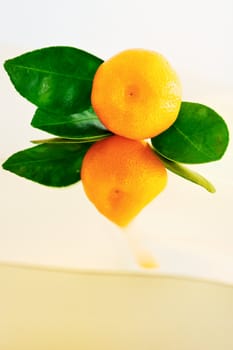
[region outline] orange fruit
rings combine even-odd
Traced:
[[[110,220],[120,226],[125,226],[156,196],[164,189],[167,181],[167,173],[163,164],[159,158],[145,141],[132,140],[117,135],[113,135],[105,139],[98,141],[91,146],[84,157],[81,170],[81,178],[86,195],[101,213]]]
[[[100,65],[94,77],[91,96],[91,100],[93,108],[99,118],[106,128],[118,135],[133,139],[143,139],[152,137],[159,134],[171,126],[177,118],[181,103],[181,85],[178,76],[166,59],[159,53],[142,49],[131,49],[122,52],[114,56]]]

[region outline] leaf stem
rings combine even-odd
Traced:
[[[167,169],[176,174],[196,184],[201,186],[211,193],[215,193],[216,191],[215,187],[204,177],[196,172],[191,170],[184,166],[176,162],[167,159],[159,154],[154,150],[157,155],[162,161]]]
[[[89,143],[101,140],[109,136],[110,135],[106,135],[102,136],[94,136],[86,138],[70,139],[66,138],[58,137],[46,139],[33,140],[29,141],[34,144],[54,143],[66,143],[64,144],[71,143]]]
[[[33,140],[29,141],[34,144],[52,143],[76,143],[77,141],[73,139],[68,139],[57,137],[53,138],[45,139]]]

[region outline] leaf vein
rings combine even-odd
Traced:
[[[207,152],[205,152],[193,142],[192,141],[184,132],[175,125],[173,125],[173,126],[179,134],[180,133],[184,138],[184,139],[188,141],[197,151],[206,156],[206,155],[210,156],[211,155]]]
[[[43,69],[41,69],[33,67],[25,66],[17,64],[14,63],[13,66],[19,68],[19,69],[23,69],[35,71],[41,73],[49,74],[58,76],[67,78],[71,78],[76,80],[91,81],[93,80],[93,76],[92,78],[87,78],[80,76],[70,75],[63,73],[56,72],[54,71],[50,71]]]

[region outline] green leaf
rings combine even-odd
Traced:
[[[90,107],[90,97],[93,78],[96,71],[102,60],[86,52],[76,48],[59,46],[55,46],[36,50],[6,61],[4,66],[10,78],[16,89],[22,96],[26,98],[34,104],[41,108],[55,112],[73,113]]]
[[[198,173],[193,171],[182,165],[176,162],[169,160],[164,157],[163,157],[156,152],[164,164],[166,168],[177,175],[178,175],[204,188],[209,192],[211,193],[215,193],[216,192],[215,187],[211,184],[212,183]]]
[[[91,107],[83,111],[68,115],[61,114],[57,113],[57,114],[39,109],[36,112],[32,120],[31,124],[32,126],[42,130],[61,137],[66,138],[76,139],[82,141],[93,141],[107,136],[111,134],[103,125],[98,118]]]
[[[177,119],[171,127],[163,133],[151,139],[153,145],[157,152],[168,159],[184,163],[188,163],[192,164],[197,163],[204,163],[219,160],[223,155],[227,147],[229,140],[229,135],[227,126],[223,119],[212,109],[204,105],[198,103],[182,102],[181,108]]]
[[[80,173],[82,161],[84,156],[91,144],[92,143],[85,143],[81,144],[75,143],[77,144],[44,144],[37,146],[18,152],[13,155],[2,165],[5,170],[8,170],[18,175],[39,183],[45,185],[58,187],[70,185],[80,180]]]

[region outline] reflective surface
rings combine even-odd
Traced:
[[[233,349],[233,287],[225,285],[197,280],[178,278],[166,276],[148,276],[137,274],[116,274],[70,271],[48,270],[40,268],[21,266],[0,265],[0,279],[1,283],[0,296],[0,348],[6,350],[39,350],[43,349],[56,350],[91,350],[95,349],[108,350],[140,350],[144,348],[148,350],[163,349],[195,350],[200,349],[210,350]]]

